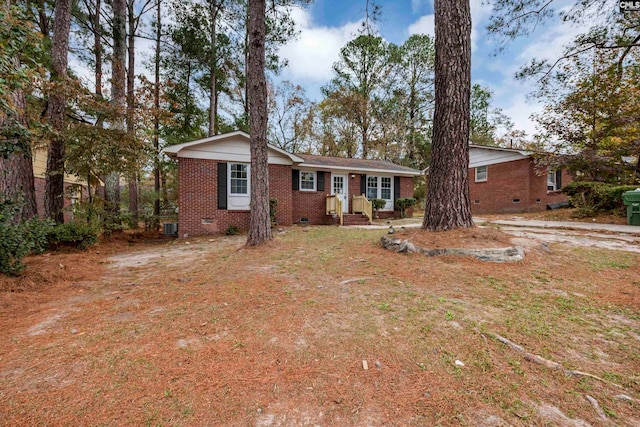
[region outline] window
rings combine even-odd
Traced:
[[[315,172],[306,172],[302,171],[300,174],[300,190],[307,191],[315,191],[316,187],[316,176]]]
[[[480,166],[475,168],[475,182],[486,182],[488,177],[488,167],[486,166]]]
[[[382,210],[393,210],[393,177],[385,176],[366,176],[366,195],[367,199],[382,199],[388,201]]]
[[[248,164],[230,163],[230,194],[240,194],[244,195],[248,194]]]
[[[367,182],[366,195],[367,199],[373,199],[378,198],[378,177],[376,176],[367,176]]]
[[[391,181],[391,177],[381,177],[381,187],[380,198],[383,199],[387,200],[391,200],[392,198],[391,193],[392,195],[391,188],[392,186]]]
[[[555,191],[558,189],[557,186],[557,181],[556,176],[557,178],[556,170],[549,170],[547,176],[547,191]]]

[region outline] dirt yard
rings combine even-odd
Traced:
[[[243,247],[245,236],[156,241],[126,240],[101,244],[89,252],[47,255],[31,258],[25,275],[19,279],[0,278],[0,425],[211,426],[447,426],[460,425],[479,426],[640,426],[640,254],[527,240],[525,261],[509,264],[488,263],[473,259],[390,253],[378,245],[385,230],[363,230],[332,227],[294,227],[277,234],[272,244],[254,250]],[[432,244],[459,247],[461,241],[507,244],[511,239],[495,231],[477,232],[473,235],[440,236]]]

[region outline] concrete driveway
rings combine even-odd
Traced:
[[[492,224],[499,226],[501,230],[518,238],[534,239],[541,242],[566,244],[572,246],[590,247],[640,253],[640,226],[636,226],[579,222],[546,221],[540,220],[529,220],[524,218],[514,217],[508,220],[489,220],[479,217],[474,217],[474,221],[477,225]],[[358,227],[370,229],[386,229],[391,225],[395,228],[416,228],[422,226],[422,217],[400,220],[393,220],[382,223]]]

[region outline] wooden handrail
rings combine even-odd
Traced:
[[[373,209],[372,202],[366,198],[367,197],[363,194],[360,196],[353,196],[352,201],[353,213],[361,213],[367,216],[368,220],[372,222],[373,214]]]
[[[343,211],[342,202],[338,196],[334,195],[326,195],[326,215],[338,215],[340,225],[343,225]]]

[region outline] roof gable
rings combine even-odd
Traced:
[[[531,152],[523,150],[511,149],[496,147],[481,146],[475,145],[469,145],[469,168],[473,168],[481,166],[503,163],[520,160],[531,157]]]
[[[250,162],[250,137],[247,133],[240,131],[236,131],[204,138],[167,147],[162,152],[173,158],[194,158],[231,161],[246,162]],[[268,162],[274,164],[297,164],[304,160],[297,156],[268,143]]]
[[[419,176],[422,172],[405,166],[401,166],[387,161],[362,159],[355,159],[304,154],[292,154],[268,143],[269,155],[269,164],[297,165],[302,168],[307,168],[337,170],[343,170],[347,172],[384,173],[409,176]],[[162,151],[172,158],[190,158],[245,162],[250,162],[250,137],[247,133],[238,131],[217,135],[167,147]]]

